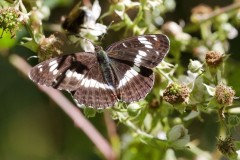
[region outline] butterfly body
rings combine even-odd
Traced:
[[[115,79],[113,71],[111,65],[109,57],[108,57],[106,52],[100,47],[101,48],[97,49],[96,54],[98,63],[100,64],[101,70],[102,73],[104,78],[108,85],[112,86],[113,88],[115,85]]]
[[[79,104],[96,108],[104,108],[112,106],[119,100],[130,103],[145,98],[152,88],[154,83],[154,75],[152,68],[156,67],[162,60],[168,52],[169,48],[169,41],[167,37],[161,34],[155,34],[151,35],[145,35],[133,37],[114,43],[108,47],[105,51],[100,47],[97,46],[94,53],[83,52],[57,57],[43,62],[32,68],[32,69],[29,75],[32,80],[38,84],[52,87],[57,89],[69,91],[77,102]]]

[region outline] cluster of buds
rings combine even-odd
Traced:
[[[15,9],[16,8],[12,8],[8,7],[10,8],[0,9],[0,28],[2,28],[2,32],[0,36],[1,39],[2,37],[4,32],[10,32],[12,38],[13,37],[15,36],[15,32],[19,29],[20,24],[22,23],[20,11]]]

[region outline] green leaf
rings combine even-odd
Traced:
[[[183,121],[188,121],[195,118],[199,116],[200,112],[193,110],[188,114],[188,115],[183,118],[185,120]]]
[[[215,98],[212,98],[207,105],[208,108],[213,108],[211,109],[218,107],[219,106],[219,102],[218,104]]]
[[[169,142],[165,140],[161,140],[157,138],[153,137],[152,137],[141,135],[140,134],[138,138],[144,143],[151,146],[159,148],[160,151],[161,149],[161,152],[165,152],[168,148],[169,147],[168,143]]]
[[[176,110],[178,110],[182,115],[184,113],[186,109],[186,105],[183,103],[179,104],[175,104],[173,105]]]
[[[0,38],[0,49],[6,49],[10,48],[15,45],[16,41],[16,38],[11,38],[11,34],[9,32],[5,32],[4,31],[3,36],[4,37]],[[2,28],[0,28],[0,33],[2,33]]]
[[[32,41],[29,41],[25,43],[21,44],[22,45],[27,48],[34,52],[37,52],[39,46],[38,45],[34,40],[30,40]]]
[[[236,150],[240,150],[240,141],[235,141],[235,144]]]

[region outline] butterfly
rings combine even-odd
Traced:
[[[99,46],[95,47],[95,52],[82,52],[60,56],[42,62],[32,68],[29,74],[31,80],[38,84],[43,85],[70,92],[78,105],[82,105],[100,109],[102,109],[113,106],[119,101],[123,101],[129,103],[144,99],[151,90],[154,83],[154,74],[152,69],[158,65],[168,53],[170,44],[168,37],[162,34],[151,34],[147,35],[143,35],[131,37],[114,43],[108,47],[105,51]]]

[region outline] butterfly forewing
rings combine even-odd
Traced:
[[[139,66],[143,66],[149,68],[153,68],[157,66],[162,60],[168,52],[169,48],[169,40],[166,35],[158,34],[153,34],[151,35],[145,35],[133,37],[117,42],[109,46],[106,51],[107,51],[109,57],[113,59],[117,59],[130,61],[135,63]]]
[[[32,68],[29,75],[30,79],[31,79],[35,82],[41,85],[50,86],[57,89],[70,91],[78,89],[87,72],[91,69],[94,64],[97,63],[96,57],[94,54],[82,52],[80,53],[73,54],[69,55],[66,55],[51,59],[43,62]]]

